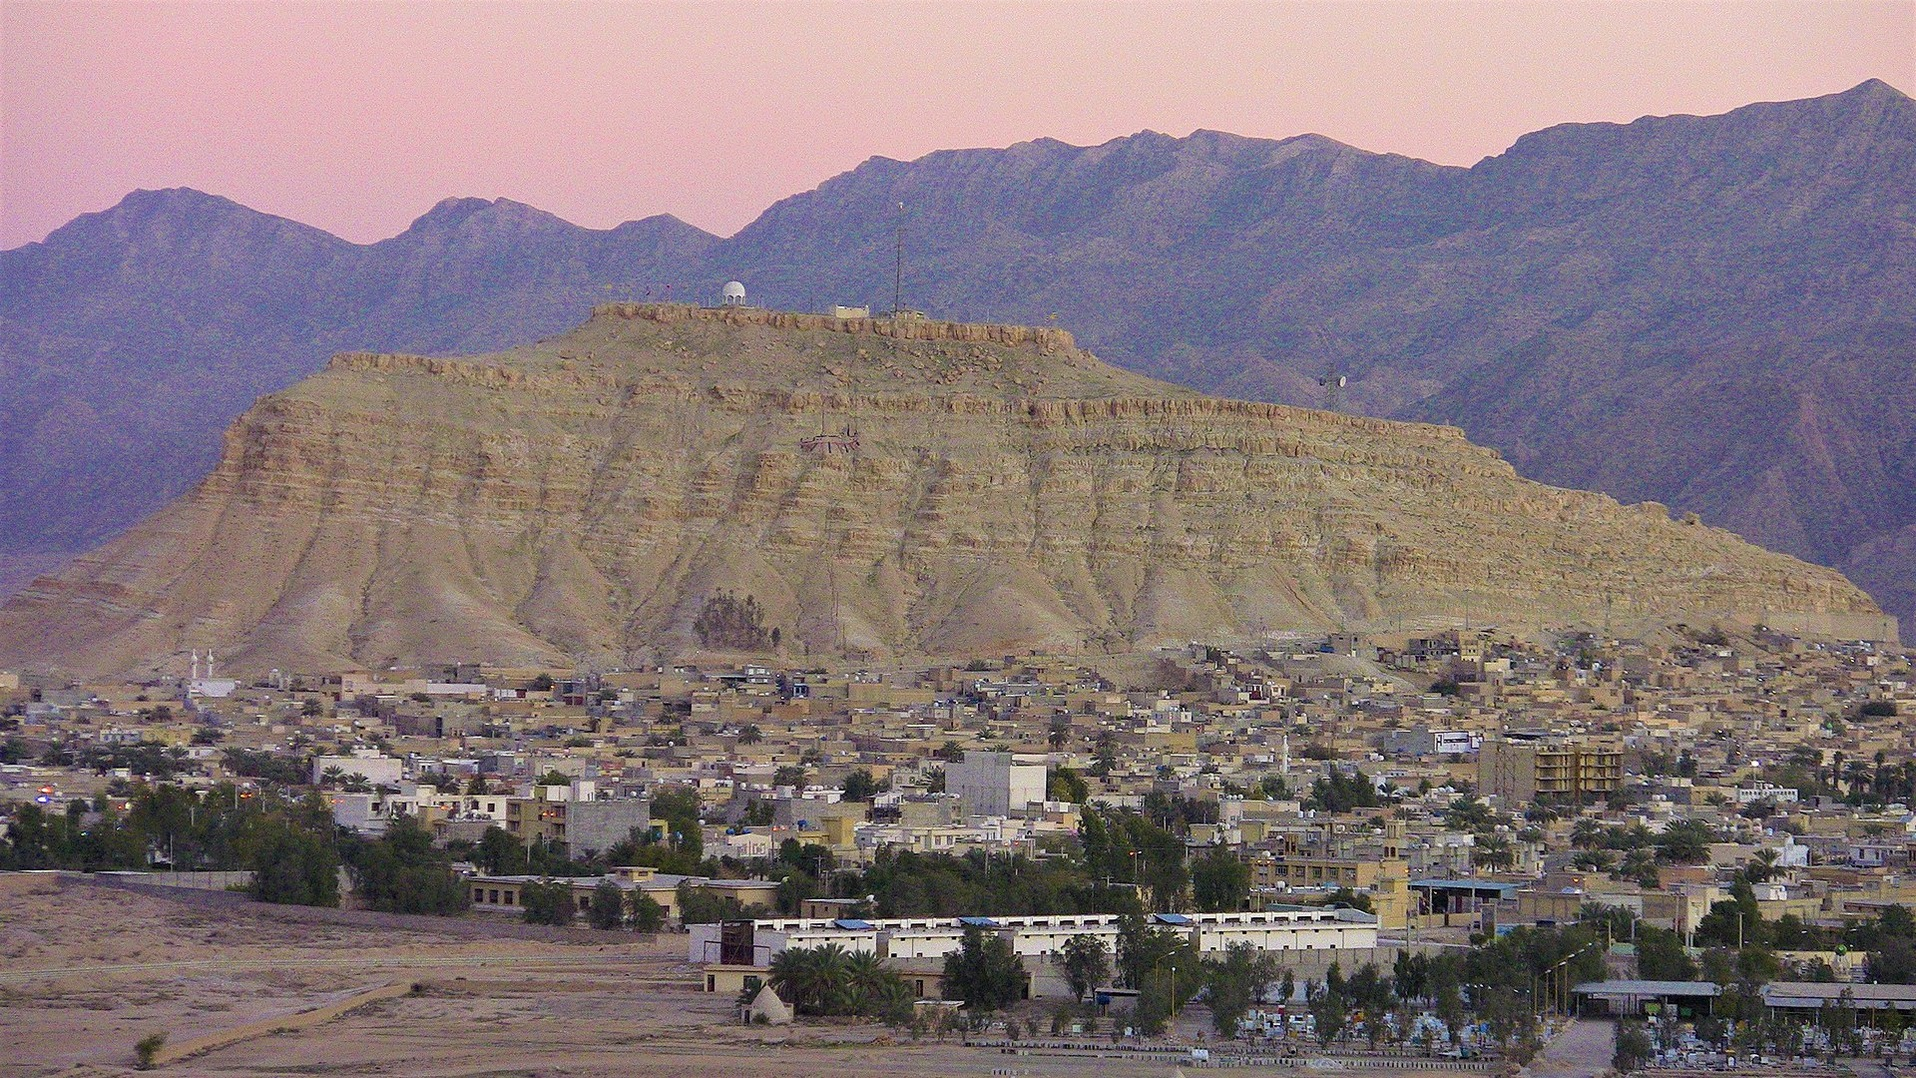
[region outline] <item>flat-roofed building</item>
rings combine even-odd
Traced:
[[[1514,732],[1484,740],[1478,759],[1479,787],[1486,795],[1495,795],[1510,803],[1528,803],[1542,796],[1573,800],[1587,794],[1609,795],[1617,790],[1622,778],[1623,760],[1621,748],[1612,744],[1544,733]]]
[[[1054,989],[1041,974],[1070,938],[1081,935],[1097,938],[1114,954],[1122,919],[1116,914],[1067,914],[1063,915],[936,917],[881,919],[820,919],[790,918],[689,926],[688,959],[705,967],[708,992],[766,969],[783,950],[835,944],[854,953],[876,953],[897,967],[940,961],[960,948],[966,931],[976,929],[1002,937],[1032,972],[1031,993],[1038,996]],[[1149,927],[1182,935],[1201,953],[1218,953],[1236,945],[1248,945],[1264,952],[1297,952],[1369,951],[1377,946],[1378,918],[1352,909],[1296,908],[1247,912],[1148,915]]]
[[[1030,803],[1045,801],[1046,768],[1040,756],[1022,760],[1011,752],[966,751],[964,761],[951,763],[946,770],[946,790],[960,798],[966,812],[973,815],[1006,816],[1023,813]]]

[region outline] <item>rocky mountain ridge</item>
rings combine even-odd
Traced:
[[[885,658],[1135,648],[1190,639],[1255,638],[1267,630],[1494,622],[1546,624],[1730,619],[1853,629],[1882,623],[1870,599],[1835,573],[1755,548],[1726,532],[1670,519],[1663,508],[1539,486],[1453,429],[1201,396],[1102,364],[1060,330],[612,303],[572,333],[495,355],[463,359],[348,352],[299,385],[263,399],[228,429],[221,461],[197,488],[109,545],[28,586],[0,609],[0,662],[99,673],[173,668],[188,651],[215,648],[236,669],[329,669],[458,659],[621,666],[666,660],[716,645],[696,632],[700,611],[723,592],[754,596],[785,655],[852,653]]]
[[[819,310],[841,301],[888,307],[899,201],[907,203],[905,299],[944,318],[1063,325],[1120,366],[1223,395],[1310,405],[1330,403],[1319,381],[1333,371],[1349,380],[1342,409],[1457,424],[1537,479],[1671,504],[1775,548],[1846,570],[1891,609],[1916,617],[1916,319],[1916,105],[1874,80],[1826,98],[1752,105],[1724,115],[1554,126],[1467,170],[1367,152],[1312,135],[1273,141],[1203,131],[1181,139],[1149,132],[1087,148],[1044,139],[1003,149],[942,151],[910,163],[876,159],[775,207],[724,241],[666,217],[589,231],[511,201],[447,200],[396,238],[364,247],[190,191],[143,193],[0,258],[0,573],[15,580],[103,539],[187,488],[216,461],[218,430],[259,394],[287,386],[339,351],[480,352],[561,331],[603,299],[715,298],[719,283],[736,276],[770,307]]]

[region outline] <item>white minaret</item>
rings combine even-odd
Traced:
[[[191,652],[190,677],[191,680],[198,680],[200,677],[199,653],[195,650]]]

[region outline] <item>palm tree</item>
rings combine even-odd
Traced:
[[[1599,871],[1607,871],[1615,864],[1616,856],[1611,851],[1599,849],[1581,850],[1573,856],[1571,864],[1575,867]]]
[[[1060,716],[1053,719],[1050,724],[1048,735],[1048,743],[1053,750],[1060,750],[1068,743],[1070,735],[1070,724],[1068,718]]]
[[[1571,837],[1572,844],[1578,848],[1591,849],[1601,844],[1604,828],[1600,821],[1591,817],[1581,817],[1573,826]]]
[[[1515,864],[1515,853],[1509,841],[1499,836],[1492,835],[1479,838],[1476,843],[1473,855],[1475,861],[1485,867],[1495,870],[1507,870]]]
[[[1870,777],[1870,765],[1864,760],[1852,760],[1845,767],[1843,776],[1851,794],[1862,792]]]
[[[876,953],[860,951],[845,957],[842,968],[844,992],[849,1009],[855,1013],[870,1014],[888,982],[895,976]]]
[[[815,948],[790,948],[776,957],[770,967],[770,982],[799,1013],[815,1015],[842,1013],[848,1000],[846,968],[850,955],[839,944],[828,944]]]

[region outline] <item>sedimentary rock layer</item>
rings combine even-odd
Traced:
[[[1019,649],[1110,649],[1294,628],[1380,628],[1457,620],[1518,625],[1726,619],[1870,619],[1877,607],[1842,577],[1644,505],[1533,484],[1455,429],[1204,397],[1102,364],[1057,329],[838,319],[750,310],[612,304],[571,334],[494,356],[460,359],[343,353],[323,373],[260,401],[227,431],[221,464],[196,490],[59,575],[35,582],[0,610],[0,660],[102,672],[168,666],[189,649],[215,648],[240,667],[310,669],[442,660],[573,661],[605,667],[685,654],[700,647],[691,623],[720,589],[756,596],[787,653],[860,651],[887,656],[990,654]]]

